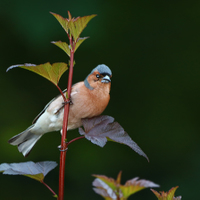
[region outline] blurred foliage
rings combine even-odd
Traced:
[[[140,177],[136,177],[130,180],[126,181],[126,182],[123,186],[121,183],[121,173],[123,172],[119,172],[119,173],[116,180],[115,180],[104,175],[92,175],[97,178],[93,181],[93,186],[94,186],[93,190],[98,194],[102,196],[105,200],[112,200],[116,199],[123,200],[127,200],[129,197],[137,192],[142,190],[146,188],[159,187],[159,185],[152,182],[151,181],[142,179],[138,180],[139,178]]]
[[[165,191],[158,192],[153,189],[150,190],[155,194],[158,199],[159,200],[181,200],[182,197],[180,196],[178,197],[174,197],[175,191],[177,190],[178,186],[172,188],[167,192],[163,192]]]
[[[91,36],[80,47],[76,52],[73,83],[83,80],[94,67],[103,63],[109,66],[113,73],[111,93],[111,100],[104,114],[112,116],[117,120],[136,143],[141,147],[150,159],[150,163],[127,147],[119,144],[109,143],[103,149],[85,140],[78,141],[71,146],[67,154],[66,171],[66,191],[65,196],[69,199],[103,199],[92,191],[92,174],[105,174],[110,177],[115,177],[119,170],[123,171],[122,182],[132,177],[138,176],[155,182],[161,185],[160,189],[165,191],[175,185],[179,185],[177,196],[181,194],[184,199],[198,199],[196,188],[200,174],[199,148],[200,130],[199,119],[200,103],[200,50],[200,28],[200,3],[196,1],[133,1],[129,0],[123,1],[90,1],[82,1],[78,0],[70,1],[38,1],[11,0],[0,2],[0,37],[1,43],[0,48],[1,118],[0,132],[1,136],[0,145],[1,154],[0,163],[21,162],[31,160],[35,162],[46,160],[54,160],[58,162],[59,154],[57,147],[60,142],[60,133],[53,133],[43,136],[28,158],[24,158],[17,149],[7,143],[8,139],[28,127],[34,118],[51,99],[58,94],[57,87],[40,77],[25,70],[12,70],[8,73],[5,72],[8,67],[15,64],[30,63],[39,64],[49,62],[67,62],[68,58],[65,53],[49,42],[67,39],[60,26],[49,12],[54,12],[66,17],[68,9],[73,16],[81,16],[97,14],[82,35]],[[1,199],[16,200],[31,199],[43,199],[49,197],[49,191],[36,182],[28,180],[24,177],[1,175]],[[53,170],[45,180],[56,192],[58,188],[58,170]],[[134,199],[144,199],[155,200],[154,194],[148,189],[134,195]],[[62,77],[60,85],[63,90],[67,85],[67,74]],[[68,134],[69,139],[79,135],[76,129]]]

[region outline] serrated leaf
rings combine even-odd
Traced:
[[[145,188],[154,187],[159,187],[159,185],[154,183],[151,181],[142,179],[138,180],[139,178],[137,177],[135,178],[134,178],[126,182],[125,185],[120,186],[120,188],[122,192],[124,197],[127,198],[131,195]]]
[[[97,187],[98,183],[101,184],[103,184],[100,182],[102,181],[112,189],[112,190],[116,190],[117,189],[117,185],[116,181],[112,178],[108,178],[107,176],[101,175],[92,175],[97,178],[95,182],[93,182],[93,186]],[[101,181],[99,181],[100,179]]]
[[[68,28],[69,20],[67,18],[63,18],[63,17],[55,13],[51,12],[50,12],[59,22],[60,24],[67,33],[68,33]],[[71,14],[69,17],[70,19]]]
[[[55,63],[51,65],[48,61],[48,63],[42,64],[41,65],[29,64],[28,63],[24,64],[10,66],[7,70],[8,72],[11,69],[18,67],[26,69],[36,73],[42,76],[50,81],[54,84],[57,85],[62,75],[68,68],[66,63]]]
[[[50,42],[52,43],[59,47],[70,57],[70,50],[69,46],[66,42],[58,41],[55,42],[55,41]]]
[[[87,25],[90,20],[96,16],[97,15],[91,15],[82,17],[72,18],[70,13],[68,10],[68,19],[61,16],[55,13],[50,13],[56,18],[63,28],[67,33],[70,40],[71,41],[71,35],[73,38],[73,42],[69,42],[71,43],[69,44],[73,46],[73,49],[75,44],[75,47],[74,52],[75,52],[83,41],[89,37],[79,38],[81,33]],[[70,48],[68,44],[67,46],[67,43],[59,41],[57,42],[52,42],[66,52],[69,57],[70,57]],[[70,29],[70,33],[69,31]]]
[[[177,190],[178,186],[174,187],[172,187],[168,192],[160,191],[160,193],[152,189],[151,190],[156,196],[158,199],[159,200],[181,200],[181,196],[177,197],[174,197],[175,191]]]
[[[57,163],[53,161],[47,161],[39,162],[35,163],[31,161],[27,162],[15,163],[7,164],[9,163],[4,163],[0,165],[0,172],[3,172],[3,174],[12,175],[23,175],[34,179],[38,181],[42,182],[45,176],[53,169],[57,166]]]
[[[103,197],[108,200],[117,199],[117,196],[113,189],[108,186],[110,185],[108,185],[103,181],[100,179],[98,178],[93,181],[93,186],[97,188],[93,188],[93,189],[95,192]]]
[[[96,178],[93,182],[93,186],[96,188],[93,188],[96,193],[100,195],[106,199],[119,199],[124,200],[128,198],[131,195],[145,188],[152,187],[159,187],[159,185],[147,180],[138,180],[138,177],[137,177],[126,182],[125,185],[121,185],[120,183],[121,177],[121,171],[118,175],[117,180],[112,179],[114,178],[109,178],[103,175],[92,175],[96,177]]]
[[[78,38],[75,48],[74,53],[76,51],[83,41],[87,39],[89,37],[86,37],[82,38]]]
[[[81,128],[79,128],[79,132],[81,135],[85,135],[85,138],[89,140],[93,143],[99,146],[103,147],[106,143],[108,140],[116,142],[127,145],[140,155],[144,156],[148,161],[148,158],[144,152],[141,149],[130,137],[124,130],[118,122],[114,122],[114,118],[113,118],[109,116],[98,116],[88,119],[82,119],[84,130]]]
[[[93,14],[93,15],[86,16],[82,17],[78,17],[75,19],[70,20],[68,24],[68,28],[70,29],[70,33],[71,33],[74,39],[74,41],[78,41],[77,40],[79,37],[81,33],[87,25],[90,20],[96,16],[96,15]]]
[[[97,15],[92,15],[81,17],[77,17],[76,19],[72,18],[70,13],[68,10],[68,14],[69,18],[64,18],[61,16],[55,13],[50,12],[59,22],[65,31],[68,33],[68,30],[70,30],[70,33],[73,37],[76,43],[81,33],[87,25],[90,20],[96,16]]]

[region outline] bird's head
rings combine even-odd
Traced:
[[[110,89],[112,73],[110,69],[110,68],[103,64],[102,64],[100,65],[99,65],[91,71],[91,72],[86,78],[84,82],[85,86],[89,89],[92,90],[98,87],[109,87],[109,89]]]

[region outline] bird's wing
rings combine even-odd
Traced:
[[[34,119],[32,123],[32,124],[36,123],[37,119],[42,115],[52,102],[60,96],[62,95],[60,94],[58,95],[51,100],[44,108]],[[66,89],[62,91],[64,93],[68,90]]]

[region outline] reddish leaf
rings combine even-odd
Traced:
[[[121,179],[122,171],[120,171],[117,177],[116,182],[118,184],[122,183],[121,182]]]
[[[31,161],[27,162],[17,163],[12,163],[10,164],[4,163],[0,165],[0,172],[3,172],[3,174],[12,175],[22,175],[27,176],[36,180],[42,182],[44,178],[48,173],[50,171],[56,167],[57,165],[57,163],[52,161],[47,161],[39,162],[35,163]]]
[[[57,42],[53,41],[52,42],[52,43],[59,47],[70,57],[70,50],[69,46],[66,42],[58,41]]]
[[[156,196],[158,199],[159,200],[181,200],[181,196],[177,197],[174,197],[175,192],[178,187],[178,186],[174,187],[173,187],[167,192],[162,191],[159,193],[156,191],[152,189],[151,190]]]
[[[145,188],[152,187],[159,187],[159,185],[147,180],[138,180],[138,177],[130,180],[125,183],[125,185],[121,185],[120,183],[121,177],[121,171],[118,175],[117,180],[112,179],[102,175],[92,175],[96,177],[97,177],[93,182],[93,186],[95,186],[95,188],[93,188],[96,193],[99,194],[106,199],[119,199],[124,200],[128,198],[131,195]]]
[[[141,149],[130,137],[124,130],[119,123],[113,121],[115,119],[109,116],[98,116],[88,119],[82,119],[84,130],[81,128],[79,128],[79,132],[81,135],[85,135],[85,137],[93,143],[97,145],[102,147],[106,144],[107,140],[116,142],[127,145],[127,146],[131,147],[134,151],[143,156],[148,160],[148,158],[144,152]]]
[[[42,76],[50,81],[54,84],[57,85],[62,75],[68,68],[66,63],[55,63],[51,65],[49,62],[44,64],[39,65],[31,64],[17,65],[10,66],[7,70],[8,72],[11,69],[18,67],[26,69],[36,73]]]

